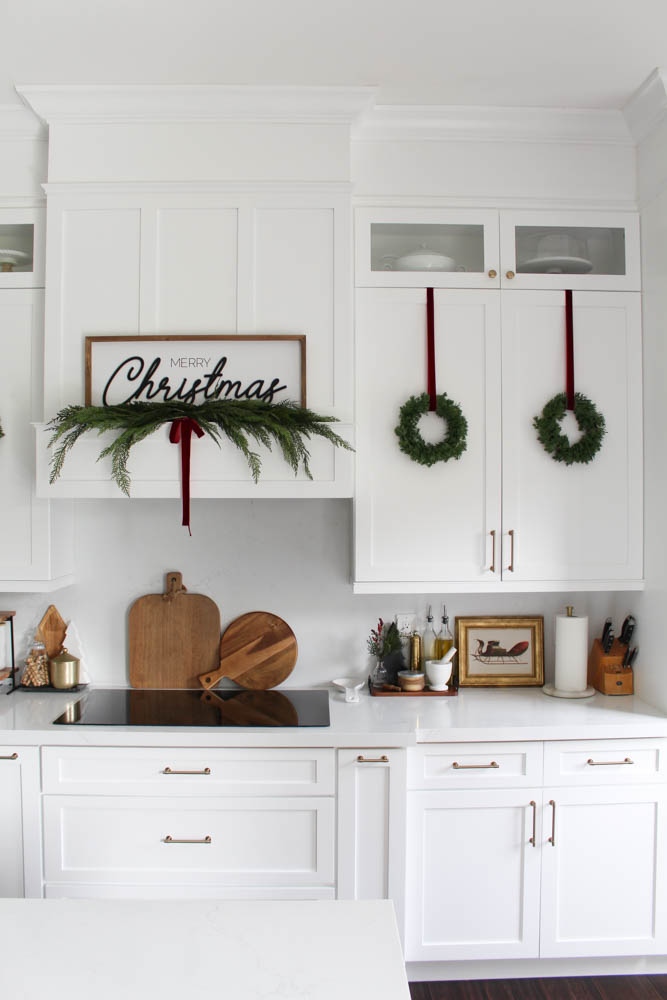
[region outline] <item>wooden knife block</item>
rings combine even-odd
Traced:
[[[634,677],[632,668],[621,666],[627,648],[615,638],[609,653],[605,654],[600,640],[596,637],[592,647],[588,663],[588,683],[602,693],[606,695],[630,695],[634,693]]]

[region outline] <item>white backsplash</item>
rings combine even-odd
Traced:
[[[387,621],[397,612],[416,611],[422,615],[430,602],[439,621],[442,595],[353,595],[351,584],[352,536],[352,503],[347,500],[197,500],[192,503],[192,538],[180,524],[180,500],[89,501],[76,502],[76,584],[51,595],[0,594],[0,605],[16,610],[17,651],[22,657],[33,630],[49,603],[55,603],[64,618],[75,622],[86,652],[91,680],[97,685],[124,686],[127,682],[127,617],[130,605],[140,595],[162,591],[166,571],[180,570],[188,590],[210,596],[220,607],[223,629],[235,617],[251,610],[268,610],[281,616],[292,626],[299,644],[299,659],[288,682],[290,686],[314,686],[345,674],[366,674],[369,664],[365,639],[380,615]],[[591,631],[599,630],[606,615],[617,609],[617,615],[624,615],[624,595],[580,594],[447,595],[446,601],[453,630],[456,614],[544,614],[545,622],[546,677],[552,678],[554,617],[567,603],[574,603],[578,614],[589,614]]]

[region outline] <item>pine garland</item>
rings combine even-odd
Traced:
[[[533,422],[539,440],[554,460],[569,465],[576,463],[589,464],[600,449],[606,429],[604,416],[589,398],[580,393],[575,393],[573,411],[582,436],[579,440],[572,444],[560,428],[560,422],[566,414],[566,393],[560,393],[552,398],[544,407],[540,416],[534,417]]]
[[[306,443],[311,437],[323,437],[337,447],[353,450],[351,446],[329,426],[337,418],[319,415],[291,401],[272,403],[256,400],[233,401],[215,400],[200,404],[135,402],[111,406],[68,406],[61,410],[47,425],[52,432],[48,447],[56,447],[51,460],[50,482],[54,483],[61,473],[66,456],[82,435],[93,430],[101,434],[108,431],[118,431],[116,438],[101,451],[98,459],[111,457],[113,479],[125,495],[130,496],[130,478],[127,467],[131,448],[161,426],[181,418],[192,418],[219,446],[225,436],[243,453],[248,463],[254,482],[258,481],[261,469],[261,457],[251,449],[250,439],[270,449],[274,443],[278,445],[285,460],[296,474],[301,466],[310,480],[309,453]]]
[[[428,393],[424,393],[418,396],[412,396],[401,406],[399,423],[395,429],[401,451],[420,464],[431,466],[437,462],[460,458],[467,446],[467,422],[459,405],[444,394],[436,395],[436,412],[447,424],[447,433],[442,440],[434,444],[427,443],[419,431],[418,424],[422,415],[428,412],[430,400]]]
[[[1,422],[0,423],[0,439],[5,436],[4,430],[3,430]]]

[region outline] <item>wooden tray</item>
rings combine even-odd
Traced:
[[[449,689],[442,691],[435,691],[426,688],[420,691],[387,691],[374,687],[369,676],[368,684],[370,695],[374,697],[383,697],[387,696],[394,697],[450,697],[458,695],[458,689]]]

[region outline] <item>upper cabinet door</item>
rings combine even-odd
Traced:
[[[426,289],[359,290],[357,296],[356,333],[357,347],[357,426],[355,531],[356,541],[356,592],[418,592],[453,589],[466,583],[487,586],[500,581],[500,348],[499,295],[495,292],[452,290],[435,293],[436,388],[460,405],[468,424],[466,449],[460,458],[423,466],[401,451],[395,432],[402,406],[411,396],[425,393],[427,384]],[[433,442],[441,438],[445,428],[436,416],[424,415],[420,427],[425,440]]]
[[[590,398],[605,418],[606,433],[599,451],[589,464],[566,464],[554,460],[538,440],[533,421],[552,397],[566,390],[565,292],[503,292],[503,584],[522,584],[515,589],[534,589],[525,582],[543,583],[535,589],[558,589],[558,584],[579,583],[587,589],[639,586],[642,576],[642,379],[640,295],[635,293],[579,292],[573,293],[574,369],[575,390]],[[561,426],[572,443],[580,437],[573,414],[567,414]]]
[[[500,256],[502,285],[511,288],[615,290],[641,290],[639,223],[638,215],[630,213],[509,211],[500,213]]]
[[[391,208],[357,209],[355,214],[356,272],[356,286],[385,287],[491,288],[499,285],[498,213],[494,210]]]

